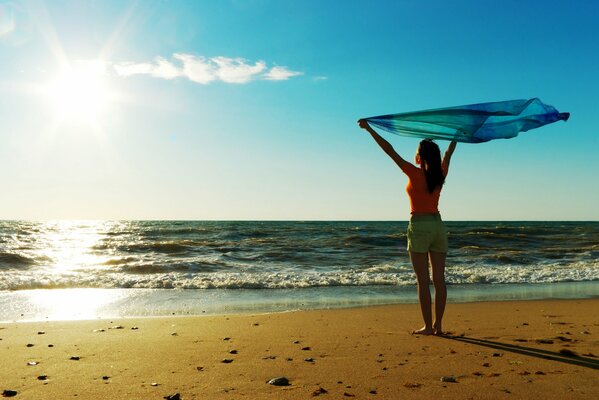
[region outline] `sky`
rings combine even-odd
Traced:
[[[445,220],[599,220],[599,143],[595,121],[599,112],[599,1],[518,1],[250,0],[160,1],[8,1],[0,0],[0,219],[341,220],[408,220],[409,204],[405,190],[407,178],[355,122],[361,117],[483,102],[538,97],[572,118],[521,134],[516,138],[479,144],[458,144],[439,204]],[[383,134],[401,156],[412,161],[419,139]],[[448,142],[438,142],[443,152]]]

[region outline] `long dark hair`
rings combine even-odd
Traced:
[[[420,142],[418,149],[418,154],[420,158],[422,169],[424,171],[429,193],[433,193],[438,186],[442,186],[444,184],[445,180],[441,166],[441,160],[440,151],[438,145],[428,138]]]

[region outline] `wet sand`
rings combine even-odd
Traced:
[[[444,327],[451,333],[444,337],[410,335],[410,331],[422,325],[418,305],[406,304],[346,309],[265,314],[79,321],[69,322],[0,323],[0,392],[20,399],[159,399],[179,393],[180,399],[288,399],[325,398],[388,399],[412,398],[483,399],[580,399],[599,398],[599,299],[448,304]],[[289,386],[270,385],[266,381],[283,376],[289,380]]]

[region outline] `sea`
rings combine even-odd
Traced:
[[[259,313],[417,302],[415,279],[406,248],[407,221],[33,221],[0,221],[0,321],[28,321],[160,316],[207,315],[235,313]],[[450,249],[447,258],[446,276],[449,302],[599,297],[599,222],[466,222],[448,221]]]

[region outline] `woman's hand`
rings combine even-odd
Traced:
[[[365,119],[361,119],[357,121],[360,128],[368,130],[370,127],[368,123]]]

